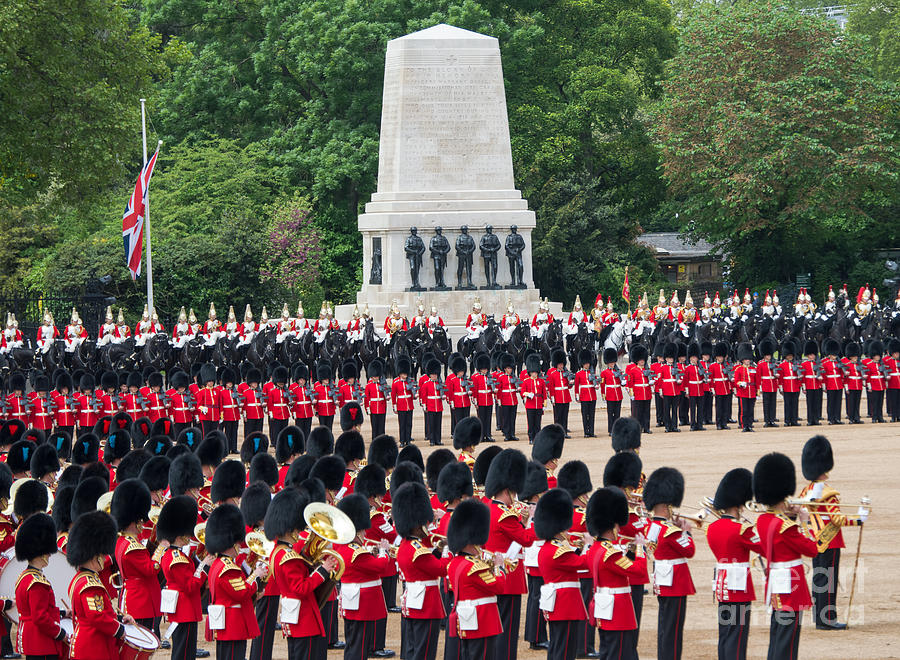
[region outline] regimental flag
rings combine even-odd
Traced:
[[[123,215],[122,226],[125,260],[134,281],[140,275],[143,243],[143,229],[148,190],[159,149],[157,150],[144,166],[138,179],[133,193]]]
[[[624,300],[628,303],[630,308],[630,291],[628,273],[628,266],[626,266],[625,273],[624,281],[621,295]]]

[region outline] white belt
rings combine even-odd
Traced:
[[[739,568],[743,568],[750,569],[750,562],[736,562],[724,563],[716,562],[716,571],[727,571],[731,567]]]
[[[497,598],[498,597],[494,596],[477,599],[467,600],[462,600],[457,602],[457,609],[461,606],[466,607],[476,607],[482,605],[492,604],[497,602]]]
[[[802,559],[796,559],[788,561],[780,562],[770,562],[768,565],[769,569],[790,568],[804,565]]]
[[[576,581],[566,581],[568,582],[546,583],[545,586],[550,587],[556,590],[566,588],[580,588],[580,583]]]
[[[678,558],[676,559],[655,559],[655,565],[664,566],[674,566],[687,563],[687,558]]]
[[[630,585],[625,587],[599,587],[595,588],[595,594],[613,594],[611,595],[629,594],[631,593],[631,589]]]
[[[437,587],[441,586],[439,578],[434,580],[418,581],[406,581],[405,583],[407,587],[412,586]]]
[[[383,584],[380,578],[379,579],[366,582],[362,583],[352,583],[342,582],[342,585],[347,586],[357,587],[360,589],[374,587],[379,587]]]

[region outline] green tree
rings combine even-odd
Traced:
[[[873,68],[878,76],[885,80],[900,81],[900,34],[900,7],[895,3],[882,0],[861,0],[850,5],[847,29],[849,33],[866,37],[869,39],[868,48]]]
[[[265,248],[266,256],[260,273],[263,283],[273,283],[285,292],[285,297],[302,297],[309,306],[312,302],[321,302],[320,267],[323,248],[320,232],[313,221],[311,203],[307,198],[295,196],[275,204],[272,210],[272,219],[268,229],[268,238]],[[315,301],[311,297],[318,296]]]
[[[898,165],[896,110],[899,97],[897,87],[874,80],[859,39],[838,33],[838,27],[827,19],[755,3],[740,3],[731,7],[705,7],[685,22],[681,52],[672,60],[664,96],[655,114],[654,131],[662,152],[662,169],[684,231],[708,239],[733,258],[733,278],[741,285],[762,281],[791,279],[795,273],[818,269],[815,278],[844,277],[863,252],[871,250],[873,232],[897,239],[897,222],[879,226],[885,210],[897,201]]]

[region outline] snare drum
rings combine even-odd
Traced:
[[[119,660],[148,660],[158,649],[160,645],[159,640],[152,631],[139,625],[135,625],[125,624],[125,632],[119,646]]]
[[[67,640],[70,636],[74,635],[74,624],[72,619],[68,618],[62,618],[59,624],[66,636],[60,643],[62,647],[62,651],[60,654],[60,658],[68,658],[70,650]]]

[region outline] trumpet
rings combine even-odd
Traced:
[[[208,515],[210,514],[215,507],[214,503],[206,496],[201,493],[198,498],[197,502],[200,509]]]
[[[806,500],[795,498],[789,498],[785,500],[785,504],[790,506],[816,510],[820,508],[834,507],[838,508],[845,507],[853,507],[862,508],[868,510],[872,509],[870,497],[864,496],[861,499],[859,504],[839,503],[831,503],[812,500]],[[756,512],[763,512],[767,511],[771,508],[759,503],[754,500],[750,500],[744,505],[748,510]]]
[[[672,516],[693,522],[699,527],[702,527],[707,521],[708,512],[705,510],[694,509],[693,512],[688,512],[681,509],[676,510],[672,509]]]
[[[709,497],[704,497],[700,502],[701,509],[710,515],[717,519],[721,519],[723,515],[723,512],[713,506],[713,498]],[[744,523],[753,524],[753,522],[741,513],[740,518]]]
[[[267,539],[263,532],[255,530],[248,533],[245,537],[245,543],[250,550],[254,554],[258,557],[265,558],[270,557],[275,546],[274,542]]]

